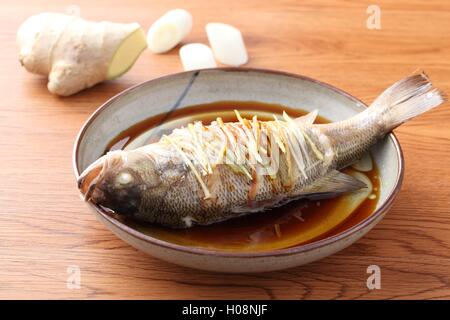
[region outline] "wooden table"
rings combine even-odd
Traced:
[[[3,0],[0,6],[0,82],[2,95],[0,107],[0,298],[168,298],[343,299],[450,298],[450,109],[448,104],[400,127],[396,132],[403,148],[406,162],[406,173],[401,193],[387,217],[361,240],[340,253],[309,265],[279,272],[250,275],[220,275],[183,268],[144,255],[117,238],[96,220],[79,198],[72,170],[71,155],[74,139],[83,122],[104,101],[124,89],[139,82],[182,70],[176,49],[164,55],[143,54],[129,73],[115,81],[105,83],[68,98],[59,98],[46,91],[46,80],[26,72],[19,64],[15,36],[19,24],[28,16],[43,11],[65,11],[70,4],[77,1],[85,18],[141,23],[145,29],[166,10],[180,6],[190,10],[196,21],[187,42],[207,42],[204,26],[209,20],[233,24],[242,30],[250,56],[249,67],[271,68],[303,74],[333,84],[368,102],[392,82],[423,67],[438,86],[450,94],[450,3],[446,0],[375,1],[381,7],[381,30],[369,30],[366,26],[368,2],[328,0],[316,1],[231,0],[223,1],[151,1],[145,0],[35,1]],[[381,290],[371,290],[366,287],[367,267],[373,263],[381,267]],[[67,288],[68,266],[78,266],[81,273],[80,289]]]

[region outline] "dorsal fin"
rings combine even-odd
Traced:
[[[313,124],[318,114],[318,110],[316,109],[303,116],[294,119],[294,120],[296,123],[301,124],[305,126],[309,126]]]

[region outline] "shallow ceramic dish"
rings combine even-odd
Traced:
[[[121,132],[135,124],[155,115],[168,112],[173,109],[223,100],[242,101],[255,101],[280,104],[294,108],[299,107],[306,111],[318,109],[320,115],[332,121],[344,120],[361,111],[365,106],[361,101],[342,91],[324,83],[302,76],[273,71],[253,69],[229,68],[186,72],[167,76],[145,82],[124,91],[103,104],[88,120],[82,128],[76,140],[73,155],[73,164],[76,177],[91,163],[102,155],[108,143]],[[262,272],[282,269],[302,265],[322,258],[337,252],[350,245],[365,234],[380,221],[392,205],[394,199],[399,191],[403,175],[403,156],[398,142],[393,133],[389,135],[375,146],[372,153],[379,169],[381,184],[380,197],[375,212],[365,220],[341,233],[315,242],[279,250],[256,253],[235,253],[214,251],[169,243],[152,237],[133,229],[90,204],[89,205],[101,222],[120,238],[139,250],[166,261],[189,267],[220,272]]]

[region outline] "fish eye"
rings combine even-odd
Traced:
[[[134,178],[133,177],[130,173],[126,172],[122,172],[117,175],[116,180],[117,185],[121,186],[125,186],[133,182]]]

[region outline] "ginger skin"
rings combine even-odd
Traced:
[[[76,16],[45,12],[28,18],[20,27],[17,33],[17,40],[20,50],[19,58],[20,62],[29,72],[48,76],[48,89],[51,93],[63,96],[71,95],[105,80],[117,77],[124,73],[132,66],[139,55],[146,48],[145,35],[138,23],[131,23],[127,24],[104,21],[98,22],[88,21]],[[125,50],[119,50],[122,46],[126,46]]]

